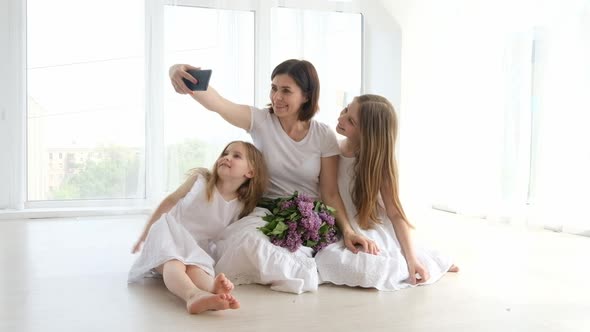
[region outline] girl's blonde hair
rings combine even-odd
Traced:
[[[360,145],[355,157],[352,198],[358,212],[358,221],[361,228],[366,229],[372,228],[375,223],[381,223],[378,214],[378,197],[383,183],[390,184],[389,188],[392,190],[393,204],[399,215],[409,226],[413,228],[407,219],[399,198],[398,169],[395,153],[395,149],[398,126],[397,116],[393,107],[387,99],[378,95],[365,94],[354,98],[359,105]]]
[[[212,200],[215,185],[219,177],[217,169],[219,160],[228,147],[232,144],[237,143],[242,144],[246,150],[246,158],[250,167],[253,172],[253,176],[245,181],[237,190],[237,197],[244,205],[238,217],[241,218],[252,212],[261,198],[267,186],[269,177],[267,167],[262,154],[253,144],[243,141],[232,141],[226,145],[217,159],[211,170],[204,168],[196,168],[189,170],[189,175],[201,174],[206,180],[206,192],[208,201]]]

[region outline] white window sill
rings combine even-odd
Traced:
[[[124,207],[126,206],[116,206],[114,207],[78,207],[56,208],[29,208],[20,210],[0,209],[0,221],[7,220],[30,219],[55,218],[79,217],[98,216],[129,215],[143,214],[148,215],[152,212],[152,209],[148,207],[134,206]]]

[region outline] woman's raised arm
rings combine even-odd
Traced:
[[[251,117],[250,107],[247,105],[237,104],[230,101],[221,96],[213,87],[209,86],[206,91],[191,91],[184,82],[183,78],[195,83],[198,81],[186,71],[188,70],[201,68],[185,64],[177,64],[170,67],[169,74],[172,84],[176,92],[182,94],[188,94],[207,109],[217,113],[223,117],[226,121],[235,126],[246,130],[250,130]]]

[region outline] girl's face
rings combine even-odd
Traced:
[[[220,178],[225,179],[241,179],[245,180],[253,177],[254,173],[248,161],[247,151],[244,145],[240,143],[231,143],[222,154],[217,161],[217,171]]]
[[[308,101],[308,99],[303,92],[293,79],[288,74],[277,74],[272,80],[270,96],[272,107],[276,116],[281,117],[296,116],[304,103]]]
[[[336,128],[337,133],[341,134],[351,140],[357,141],[360,140],[359,116],[360,106],[356,99],[341,111]]]

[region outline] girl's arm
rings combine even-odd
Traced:
[[[403,219],[393,204],[392,190],[391,183],[385,179],[380,191],[385,207],[387,215],[393,226],[397,239],[399,242],[408,265],[409,276],[408,280],[411,284],[422,283],[428,280],[429,274],[427,270],[416,257],[408,223]],[[421,279],[416,279],[416,273],[418,273]]]
[[[372,254],[378,254],[379,250],[375,242],[355,232],[350,225],[344,205],[340,195],[337,180],[339,156],[321,157],[320,184],[320,192],[322,201],[326,204],[336,209],[336,222],[343,235],[345,246],[354,253],[358,253],[357,245],[362,246],[364,252]]]
[[[184,78],[196,84],[196,79],[186,71],[190,69],[200,69],[186,64],[176,64],[169,68],[169,74],[172,84],[177,92],[181,94],[188,94],[207,109],[217,113],[223,117],[226,121],[235,126],[246,130],[250,130],[251,118],[251,112],[249,106],[234,103],[221,96],[213,87],[209,86],[206,91],[191,91],[186,85],[183,80]]]
[[[146,238],[153,223],[160,219],[163,214],[169,212],[178,202],[182,198],[188,193],[194,184],[198,177],[196,174],[191,176],[178,188],[174,192],[169,195],[162,201],[154,212],[149,219],[140,237],[134,245],[132,250],[132,254],[138,252],[141,248]]]

